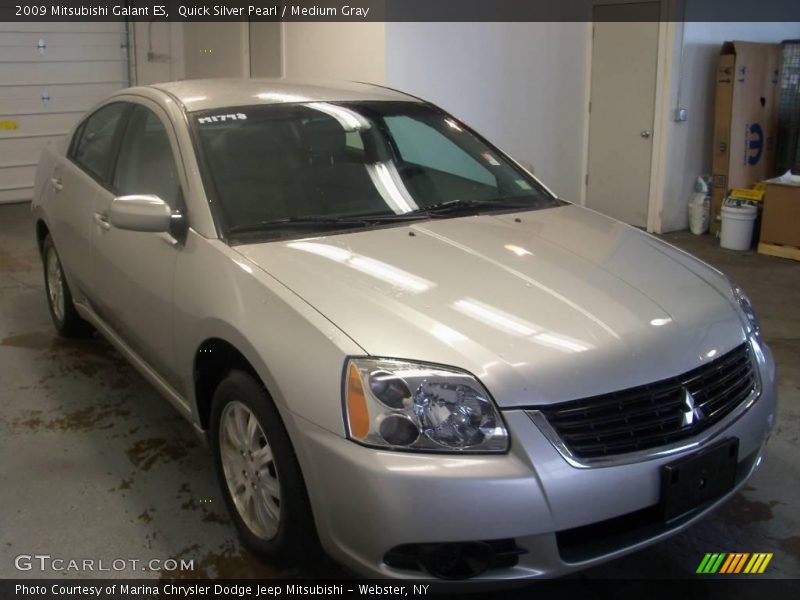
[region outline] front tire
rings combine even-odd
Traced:
[[[277,409],[261,382],[245,371],[233,370],[223,379],[215,391],[212,402],[210,439],[220,484],[227,506],[242,539],[247,547],[261,557],[274,562],[308,560],[310,550],[318,547],[311,509],[298,461]]]
[[[59,256],[51,237],[48,233],[43,242],[42,249],[42,257],[44,268],[44,281],[50,315],[58,334],[65,338],[84,337],[90,334],[92,330],[91,326],[79,316],[75,308],[70,290],[62,269]]]

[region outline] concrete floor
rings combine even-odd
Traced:
[[[194,559],[195,571],[171,576],[221,577],[334,576],[343,572],[329,560],[322,560],[313,569],[281,571],[256,561],[239,543],[220,498],[209,452],[182,419],[104,340],[66,341],[56,338],[49,319],[28,205],[0,205],[0,507],[0,578],[42,575],[15,571],[14,556],[39,553],[63,558],[128,559]],[[664,238],[720,268],[743,286],[759,311],[764,335],[779,363],[781,413],[763,465],[743,492],[703,522],[657,546],[583,573],[582,577],[691,577],[703,554],[716,551],[775,552],[767,577],[800,577],[800,458],[797,452],[800,429],[800,263],[748,253],[743,254],[720,250],[712,237],[678,233]],[[103,576],[152,577],[159,574],[128,569]]]

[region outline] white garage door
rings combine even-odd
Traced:
[[[10,23],[0,22],[0,203],[31,199],[36,164],[42,149],[47,143],[60,139],[84,112],[109,93],[128,85],[129,76],[126,23]]]

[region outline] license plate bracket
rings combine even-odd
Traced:
[[[721,441],[700,451],[661,467],[661,504],[665,521],[669,522],[712,500],[717,499],[733,489],[735,483],[739,441],[737,437]]]

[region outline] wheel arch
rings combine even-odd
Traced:
[[[43,248],[45,238],[50,234],[49,229],[43,218],[41,217],[37,219],[35,227],[36,235],[37,247],[40,254],[41,255]]]
[[[210,337],[201,342],[195,352],[193,363],[193,383],[198,422],[202,430],[208,430],[210,425],[211,404],[216,387],[231,370],[239,369],[249,373],[263,385],[272,397],[272,393],[264,380],[242,351],[229,341],[219,337]]]

